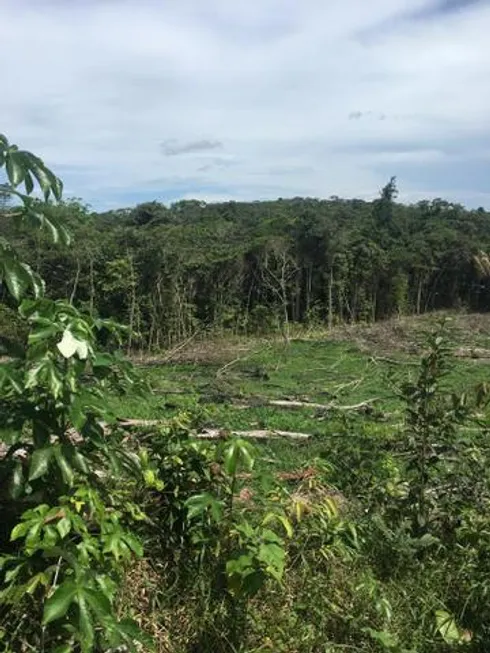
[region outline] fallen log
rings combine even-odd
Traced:
[[[271,400],[267,402],[267,405],[290,409],[303,408],[310,408],[314,409],[327,410],[332,408],[332,404],[323,404],[311,402],[294,400]]]
[[[233,431],[227,432],[222,429],[215,428],[213,429],[209,428],[202,431],[194,436],[198,439],[209,439],[209,440],[226,438],[229,435],[242,438],[251,439],[262,439],[285,438],[295,440],[306,440],[311,438],[311,434],[278,430],[261,430],[239,431]]]
[[[411,366],[418,367],[420,363],[418,361],[406,360],[399,360],[387,357],[381,356],[374,356],[370,358],[371,362],[375,363],[384,362],[392,365],[407,366]]]
[[[490,349],[478,348],[479,347],[470,348],[460,347],[454,351],[454,356],[461,358],[468,358],[477,359],[481,358],[486,359],[490,358]]]
[[[215,428],[209,428],[203,430],[194,436],[198,439],[216,439],[225,438],[229,435],[243,438],[258,439],[266,439],[278,437],[286,438],[296,440],[304,440],[308,439],[312,436],[306,433],[277,430],[261,430],[239,431],[227,431],[223,429]],[[157,426],[168,422],[165,420],[155,420],[133,419],[119,419],[117,424],[123,428]]]
[[[357,404],[349,405],[340,405],[333,403],[323,404],[305,401],[289,400],[271,400],[267,402],[267,405],[285,408],[295,409],[298,408],[310,408],[318,410],[337,410],[344,411],[366,409],[379,400],[379,398],[372,398]]]
[[[122,418],[117,421],[118,425],[123,428],[137,427],[156,426],[168,423],[168,420],[148,419],[150,420],[140,419]]]

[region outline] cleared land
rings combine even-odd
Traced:
[[[189,411],[196,420],[196,428],[234,432],[278,432],[311,435],[308,440],[280,437],[261,443],[263,464],[278,470],[289,470],[300,467],[319,455],[329,457],[325,447],[330,438],[345,435],[345,419],[354,420],[368,432],[395,434],[402,425],[401,406],[393,385],[415,373],[424,345],[425,335],[447,314],[439,314],[417,318],[402,318],[372,325],[358,325],[336,328],[330,333],[315,331],[303,333],[286,344],[280,339],[212,339],[191,343],[158,359],[135,360],[152,391],[142,399],[113,401],[113,408],[118,418],[138,420],[166,420],[182,411]],[[458,391],[488,380],[490,375],[490,316],[480,315],[450,314],[448,324],[450,341],[455,355],[454,368],[447,382]]]

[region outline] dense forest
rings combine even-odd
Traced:
[[[486,254],[490,245],[490,215],[482,208],[473,210],[439,199],[406,205],[397,202],[396,178],[392,178],[374,202],[333,197],[327,200],[295,198],[272,201],[209,203],[198,201],[180,201],[169,206],[153,201],[133,207],[96,214],[75,199],[47,207],[52,220],[64,222],[73,234],[76,247],[53,244],[47,233],[24,230],[7,217],[16,211],[4,203],[2,234],[15,243],[22,255],[45,280],[49,292],[97,315],[116,318],[131,326],[136,335],[130,337],[130,348],[157,349],[185,339],[197,330],[209,327],[247,334],[278,329],[287,337],[290,323],[327,323],[373,321],[399,314],[418,314],[442,308],[464,308],[475,311],[490,310],[490,263]]]

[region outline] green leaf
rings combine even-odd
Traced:
[[[51,446],[35,450],[31,458],[28,477],[29,481],[35,480],[47,473],[49,465],[54,453],[54,448]]]
[[[88,474],[90,470],[88,463],[87,458],[82,454],[74,447],[69,449],[66,453],[67,458],[73,467],[78,470],[85,474]]]
[[[188,498],[185,503],[188,511],[186,517],[190,520],[198,516],[203,516],[207,511],[209,509],[214,520],[218,522],[221,518],[223,510],[223,506],[221,502],[214,497],[209,493],[202,493]]]
[[[111,367],[114,363],[114,358],[112,355],[105,353],[98,353],[94,358],[92,362],[93,367]]]
[[[34,183],[31,174],[27,171],[26,170],[24,182],[25,182],[25,189],[27,194],[30,195],[32,192],[34,188]]]
[[[16,300],[20,300],[31,283],[31,276],[30,269],[11,256],[10,258],[4,261],[4,270],[3,277],[9,291]]]
[[[234,439],[226,448],[224,454],[224,469],[228,475],[233,476],[236,474],[239,465],[242,465],[249,472],[254,466],[253,447],[247,442],[242,439]]]
[[[141,544],[139,540],[129,532],[126,532],[124,536],[124,540],[137,557],[142,557],[144,552]]]
[[[40,158],[31,153],[27,153],[28,165],[30,170],[37,180],[46,200],[47,200],[52,189],[52,180],[50,179],[49,172],[44,163]]]
[[[110,602],[106,595],[101,591],[97,591],[88,589],[84,591],[84,595],[91,609],[100,617],[110,617],[112,614],[112,607]]]
[[[53,325],[36,329],[35,329],[29,334],[28,339],[29,344],[35,344],[44,340],[48,339],[57,334],[59,330],[58,326],[53,324]]]
[[[379,642],[386,649],[393,649],[398,647],[399,643],[398,638],[387,631],[380,631],[370,628],[364,628],[364,632],[368,633],[372,639]]]
[[[63,480],[70,488],[73,484],[74,474],[73,470],[66,459],[61,449],[58,446],[55,450],[55,456],[57,463],[62,475]]]
[[[152,638],[147,633],[143,632],[136,622],[133,620],[127,618],[120,621],[117,625],[117,632],[128,641],[132,643],[136,641],[142,643],[149,652],[156,650]]]
[[[79,611],[79,629],[82,636],[81,639],[82,651],[87,652],[91,651],[94,641],[94,629],[91,617],[85,598],[85,592],[78,591],[77,599]]]
[[[236,474],[238,463],[238,451],[237,447],[236,442],[232,442],[225,450],[224,457],[224,469],[228,475],[233,476]]]
[[[17,186],[24,180],[25,174],[25,170],[22,159],[19,152],[10,152],[7,157],[6,164],[6,169],[8,178],[13,187]]]
[[[30,579],[26,585],[25,591],[29,594],[33,594],[39,585],[48,586],[49,584],[49,578],[44,572],[40,572],[34,576]]]
[[[52,393],[55,398],[61,397],[63,389],[63,382],[58,371],[52,361],[48,361],[50,363],[44,366],[47,367],[48,375],[47,379],[49,383],[49,387]]]
[[[30,529],[31,525],[29,521],[22,521],[14,527],[11,533],[10,540],[13,541],[25,536]]]
[[[69,519],[65,517],[64,517],[56,523],[56,528],[61,538],[64,539],[68,534],[71,530],[71,523]]]
[[[60,235],[59,231],[55,225],[52,220],[51,220],[45,216],[42,216],[42,226],[50,232],[51,238],[54,244],[58,244],[60,239]]]
[[[60,585],[51,597],[45,603],[43,615],[43,624],[46,625],[65,616],[65,615],[74,599],[77,592],[77,587],[73,581],[66,581],[61,585]]]
[[[284,528],[289,538],[292,538],[293,534],[293,529],[291,523],[287,517],[283,515],[271,512],[264,517],[262,524],[264,526],[273,521],[279,521]]]
[[[461,636],[455,620],[454,616],[443,610],[438,610],[435,614],[437,629],[446,643],[448,644],[452,644],[460,642]]]

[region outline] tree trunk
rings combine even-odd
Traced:
[[[333,266],[331,266],[329,275],[328,294],[328,329],[331,330],[333,326],[333,289],[334,279]]]
[[[81,269],[80,261],[77,257],[77,267],[74,281],[72,290],[69,301],[70,304],[73,305],[74,300],[78,286],[79,282]]]

